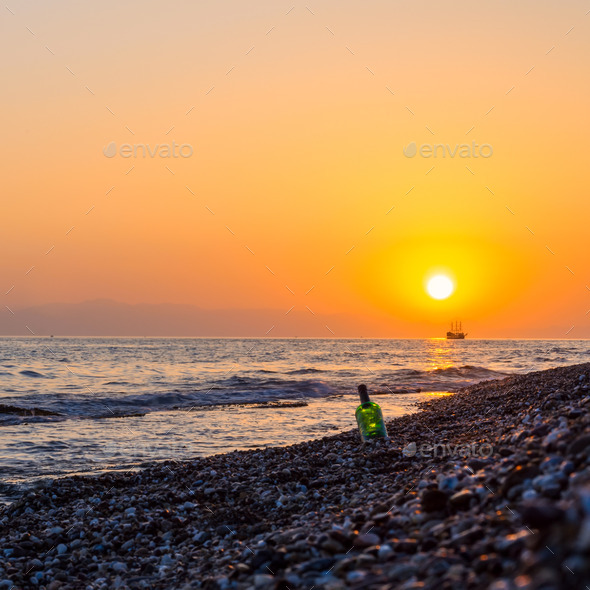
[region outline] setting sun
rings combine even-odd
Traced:
[[[444,275],[436,275],[429,280],[427,284],[427,291],[429,295],[435,299],[441,300],[449,297],[454,292],[454,285],[450,278]]]

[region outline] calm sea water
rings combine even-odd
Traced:
[[[501,378],[509,374],[588,361],[590,341],[492,340],[389,340],[243,339],[0,338],[0,501],[15,497],[21,489],[48,477],[113,469],[133,469],[150,460],[181,459],[238,449],[289,444],[355,427],[356,386],[365,381],[388,418],[414,411],[416,402],[483,380]],[[21,416],[15,413],[25,409],[36,415]]]

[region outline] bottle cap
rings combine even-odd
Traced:
[[[361,405],[370,401],[366,385],[362,384],[358,386],[358,392],[360,397]]]

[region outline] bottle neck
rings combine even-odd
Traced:
[[[359,385],[358,390],[359,395],[361,404],[364,404],[370,402],[370,399],[368,394],[367,387],[363,384],[364,385]]]

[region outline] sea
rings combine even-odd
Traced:
[[[585,362],[590,352],[590,341],[576,340],[311,339],[76,338],[2,337],[0,341],[0,502],[11,502],[28,488],[44,484],[55,478],[75,474],[97,474],[108,470],[133,471],[153,461],[182,460],[230,451],[291,444],[356,428],[354,413],[358,403],[357,386],[365,382],[373,399],[380,404],[386,419],[417,411],[417,403],[449,394],[471,384],[514,374]]]

